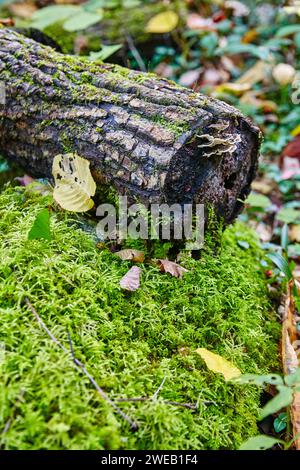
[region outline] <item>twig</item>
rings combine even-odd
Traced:
[[[147,72],[147,70],[144,62],[137,48],[136,47],[132,38],[130,35],[126,35],[126,39],[130,50],[139,67],[141,71],[146,72]]]
[[[199,398],[195,404],[187,403],[182,403],[173,401],[163,400],[162,401],[163,404],[182,407],[194,410],[198,409],[200,401]],[[120,403],[127,402],[140,402],[153,401],[153,397],[135,397],[131,398],[120,398],[115,400]],[[206,404],[213,404],[217,406],[217,404],[213,401],[201,401],[201,403]]]
[[[160,385],[154,394],[153,393],[152,400],[156,400],[156,399],[158,395],[162,389],[167,378],[166,376],[165,376],[162,381]]]
[[[6,422],[2,432],[1,433],[2,435],[7,433],[10,428],[16,413],[17,408],[19,404],[22,400],[24,396],[26,390],[22,389],[21,390],[14,405],[12,410],[11,415]]]
[[[32,313],[38,322],[57,346],[59,346],[65,353],[69,354],[71,353],[72,358],[75,364],[84,374],[95,388],[101,397],[112,406],[115,410],[124,420],[128,422],[134,432],[139,428],[138,423],[135,422],[120,409],[106,394],[99,386],[92,376],[88,372],[83,364],[75,357],[74,353],[71,338],[69,334],[69,338],[71,351],[69,351],[61,344],[47,327],[43,321],[40,317],[31,303],[28,298],[25,298],[26,303]]]

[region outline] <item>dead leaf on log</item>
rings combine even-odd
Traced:
[[[285,375],[288,375],[294,372],[299,366],[299,361],[293,345],[297,343],[298,334],[297,331],[296,312],[294,299],[292,293],[293,285],[291,281],[288,285],[287,294],[285,301],[282,328],[282,353],[283,367]],[[300,392],[296,392],[295,391],[291,408],[291,417],[293,428],[293,436],[295,440],[294,442],[296,450],[300,450]]]
[[[141,270],[138,266],[133,266],[123,277],[120,281],[120,287],[125,290],[130,291],[132,292],[137,290],[138,289],[140,285],[140,280]]]
[[[158,259],[157,262],[160,268],[160,271],[163,272],[168,273],[175,277],[180,278],[182,278],[184,273],[188,272],[189,271],[176,263],[171,261],[162,259]]]
[[[143,263],[145,259],[145,255],[144,252],[138,250],[130,249],[125,249],[117,252],[114,254],[123,260],[129,260],[134,262]]]

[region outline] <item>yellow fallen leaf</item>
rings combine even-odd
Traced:
[[[267,113],[273,112],[277,110],[277,104],[274,102],[270,100],[265,100],[261,99],[256,96],[255,92],[251,91],[248,91],[241,97],[240,102],[244,104],[250,105],[262,110]]]
[[[296,136],[299,134],[300,134],[300,124],[298,125],[291,131],[291,135],[295,137]]]
[[[269,74],[271,70],[271,65],[263,61],[259,60],[236,81],[235,83],[242,84],[246,84],[250,86],[253,86],[254,84],[259,82],[266,78]]]
[[[300,241],[300,225],[291,225],[289,231],[289,237],[291,241],[295,241],[299,243]]]
[[[217,373],[221,373],[224,377],[226,382],[230,380],[241,375],[241,371],[231,363],[222,357],[204,348],[198,348],[195,352],[200,355],[205,362],[209,370]]]
[[[178,15],[175,12],[171,11],[167,11],[158,14],[151,18],[146,26],[146,32],[151,33],[157,33],[161,34],[170,32],[174,29],[175,29],[178,23],[179,19]]]
[[[251,85],[247,83],[239,84],[241,83],[233,83],[227,82],[217,86],[216,91],[221,93],[224,92],[228,92],[237,95],[239,95],[251,89]]]
[[[63,209],[75,212],[85,212],[89,210],[95,205],[91,198],[95,193],[96,189],[96,185],[90,172],[89,163],[86,159],[82,158],[76,154],[65,154],[63,155],[56,155],[53,161],[52,171],[55,182],[53,197],[55,200]]]

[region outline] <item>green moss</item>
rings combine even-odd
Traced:
[[[169,130],[173,132],[177,138],[178,137],[180,136],[184,133],[190,130],[190,126],[189,123],[180,122],[178,123],[172,122],[169,120],[161,116],[156,116],[151,120],[154,122],[159,124],[164,128]]]
[[[100,251],[89,236],[75,226],[75,216],[60,212],[51,214],[52,241],[27,241],[27,235],[37,212],[51,203],[51,198],[30,194],[28,189],[8,187],[0,196],[0,339],[5,350],[1,349],[0,430],[11,417],[11,425],[0,441],[4,449],[189,449],[236,448],[243,440],[257,432],[256,421],[259,404],[259,392],[256,388],[228,385],[221,376],[208,371],[201,359],[193,351],[198,347],[207,347],[232,361],[244,372],[262,373],[277,367],[276,326],[267,300],[265,283],[259,267],[260,252],[252,232],[239,223],[225,231],[220,254],[214,257],[207,249],[199,262],[187,257],[181,262],[190,270],[181,281],[163,274],[153,265],[142,266],[141,289],[130,295],[120,290],[119,281],[131,264],[122,261],[106,250]],[[135,434],[128,427],[97,394],[86,378],[76,369],[70,357],[62,352],[39,326],[24,302],[25,297],[29,298],[42,319],[64,346],[68,348],[67,328],[71,333],[76,354],[101,386],[111,398],[151,396],[166,375],[166,381],[157,401],[119,404],[141,426]],[[195,403],[200,395],[200,405],[197,411],[166,405],[161,400]],[[245,251],[237,245],[237,239],[247,240],[251,247]],[[213,400],[215,404],[204,404],[201,400]],[[25,395],[18,401],[22,389]]]
[[[44,33],[46,34],[51,38],[60,46],[63,53],[69,54],[74,52],[74,42],[76,37],[76,33],[71,33],[64,30],[63,25],[63,21],[59,21],[50,25],[44,29]]]

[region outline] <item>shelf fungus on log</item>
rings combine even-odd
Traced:
[[[5,88],[5,103],[0,106],[0,151],[6,158],[21,165],[28,173],[38,177],[50,177],[54,155],[73,152],[90,161],[92,173],[96,181],[104,178],[120,192],[143,202],[187,203],[196,202],[213,206],[219,216],[229,223],[233,220],[242,208],[242,202],[249,193],[251,182],[256,172],[260,139],[260,131],[237,110],[222,102],[181,87],[167,80],[114,65],[93,63],[85,59],[61,54],[12,30],[4,28],[0,29],[0,80]]]

